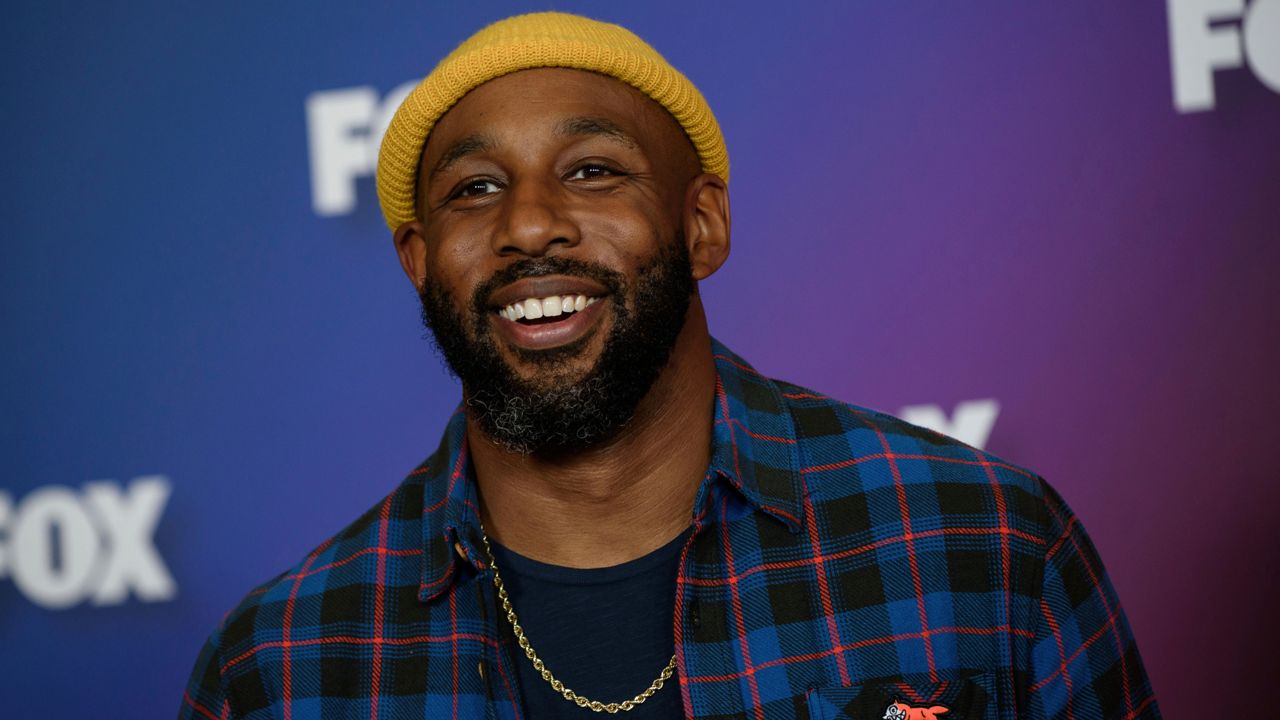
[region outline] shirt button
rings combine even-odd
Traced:
[[[467,554],[464,548],[461,544],[456,542],[453,547],[455,551],[462,560],[468,560]]]
[[[477,669],[479,676],[482,680],[485,680],[486,676],[485,664],[482,660],[477,664]]]

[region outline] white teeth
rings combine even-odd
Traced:
[[[599,298],[582,295],[566,295],[543,298],[529,298],[504,307],[498,310],[499,316],[510,321],[515,321],[521,319],[538,319],[542,317],[554,317],[583,310],[596,302]]]

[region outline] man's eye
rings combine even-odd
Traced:
[[[456,197],[468,197],[496,192],[498,188],[497,184],[490,180],[478,179],[467,182],[458,188],[454,195]]]
[[[619,172],[605,165],[593,164],[584,166],[579,168],[571,174],[570,179],[577,179],[579,180],[601,178],[620,174]]]

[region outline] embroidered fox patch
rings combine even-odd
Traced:
[[[926,707],[913,707],[895,700],[886,710],[882,720],[936,720],[938,716],[950,712],[948,707],[937,705]]]

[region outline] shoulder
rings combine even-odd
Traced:
[[[910,521],[914,527],[941,529],[969,525],[1012,527],[1041,543],[1052,531],[1053,518],[1046,503],[1056,497],[1037,473],[956,439],[883,412],[840,401],[810,389],[779,380],[774,380],[795,427],[802,480],[810,500],[863,509],[870,524]]]
[[[389,494],[288,568],[247,593],[223,618],[206,640],[190,678],[185,706],[195,715],[212,717],[202,710],[221,707],[233,717],[253,716],[279,699],[291,668],[297,683],[318,683],[319,674],[332,663],[333,654],[348,651],[330,649],[348,642],[357,646],[371,641],[371,635],[382,631],[375,619],[388,598],[417,597],[424,565],[423,526],[429,514],[427,493],[449,474],[432,471],[440,454],[439,450],[414,470]]]
[[[425,468],[431,463],[429,459],[410,474],[389,494],[341,530],[315,547],[292,566],[249,591],[225,616],[211,637],[225,669],[266,648],[272,648],[283,642],[286,629],[314,626],[337,613],[354,616],[361,611],[361,592],[378,583],[378,557],[385,557],[381,572],[389,576],[417,577],[421,550],[405,551],[396,549],[420,545],[424,494]]]

